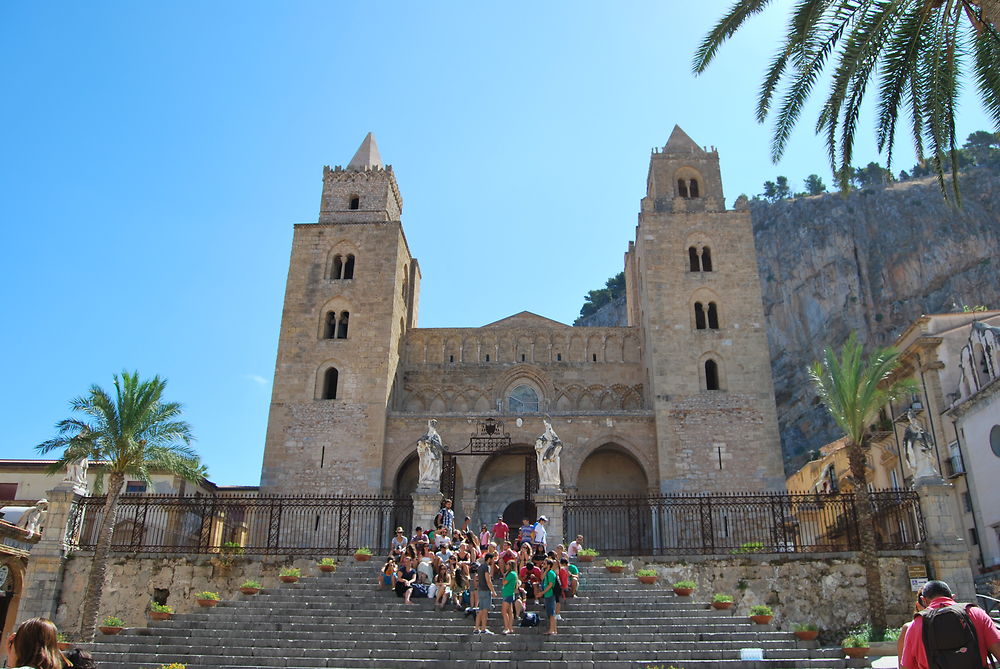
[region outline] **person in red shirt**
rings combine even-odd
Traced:
[[[512,549],[509,541],[505,540],[501,542],[499,558],[501,564],[505,564],[508,562],[517,560],[518,554]]]
[[[519,576],[521,581],[526,592],[526,598],[528,602],[536,598],[536,585],[540,584],[542,577],[542,572],[540,568],[529,561],[520,569]]]
[[[509,526],[504,521],[502,516],[498,516],[496,524],[492,528],[491,533],[495,541],[500,544],[508,538],[509,530]]]
[[[974,628],[978,642],[981,662],[983,667],[987,666],[987,653],[1000,658],[1000,633],[986,612],[975,606],[970,606],[967,610],[967,614]],[[900,669],[929,669],[923,638],[923,619],[918,613],[906,632],[900,664]],[[942,581],[928,581],[923,587],[918,598],[919,604],[930,610],[956,604],[949,586]]]

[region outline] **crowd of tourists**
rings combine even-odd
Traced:
[[[533,523],[524,518],[520,528],[512,530],[500,515],[492,528],[483,523],[476,532],[468,515],[461,524],[457,524],[451,501],[447,499],[435,519],[432,531],[416,526],[411,537],[399,526],[390,543],[390,554],[383,565],[378,578],[378,589],[391,589],[407,604],[414,604],[414,598],[433,599],[436,610],[455,609],[474,619],[473,632],[477,634],[495,634],[487,627],[489,612],[499,602],[504,634],[512,634],[515,626],[534,626],[539,624],[539,614],[530,609],[537,607],[545,612],[548,628],[547,635],[557,634],[563,600],[578,596],[580,573],[574,561],[584,542],[580,535],[566,548],[560,543],[550,550],[547,541],[547,519],[543,514]]]

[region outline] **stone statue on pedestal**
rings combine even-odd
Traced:
[[[417,450],[419,458],[419,469],[418,490],[438,490],[440,486],[443,460],[443,443],[435,427],[437,422],[434,418],[427,423],[427,432],[417,441]]]
[[[904,433],[904,440],[905,455],[907,464],[914,473],[912,477],[916,480],[923,478],[940,478],[940,474],[937,468],[933,448],[930,442],[929,436],[923,426],[917,419],[914,412],[911,408],[907,413],[908,424]]]
[[[66,469],[66,475],[63,480],[72,484],[74,488],[86,493],[87,489],[87,474],[89,466],[89,459],[85,457],[78,461],[69,463]]]
[[[560,484],[560,454],[563,446],[561,441],[553,429],[550,419],[547,415],[543,420],[545,427],[545,432],[536,439],[535,446],[540,487],[553,487],[558,488]]]
[[[39,528],[42,524],[43,519],[48,509],[48,499],[40,499],[34,507],[24,513],[17,524],[31,533],[39,533]]]

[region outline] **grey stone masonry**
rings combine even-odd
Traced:
[[[677,597],[664,584],[640,585],[633,573],[609,574],[599,564],[581,565],[581,597],[564,602],[558,637],[544,637],[545,623],[533,628],[515,627],[515,635],[502,636],[498,606],[490,615],[490,627],[496,635],[473,635],[472,621],[457,610],[435,611],[427,598],[407,606],[391,592],[375,590],[380,561],[342,563],[334,574],[308,574],[296,584],[271,583],[260,595],[226,594],[218,607],[133,629],[116,636],[101,636],[89,646],[102,669],[137,669],[180,661],[190,669],[235,669],[291,667],[533,667],[611,669],[673,664],[687,669],[789,667],[868,667],[864,660],[844,660],[839,649],[822,649],[768,625],[755,625],[741,615],[712,609],[702,597]],[[742,648],[762,648],[764,661],[740,661]]]

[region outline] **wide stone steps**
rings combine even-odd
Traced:
[[[118,636],[99,636],[92,649],[101,666],[113,669],[156,669],[160,665],[179,661],[191,669],[252,669],[334,667],[431,667],[611,669],[672,665],[685,669],[728,667],[735,669],[867,667],[866,662],[843,660],[840,649],[823,649],[795,640],[790,633],[754,624],[745,617],[714,609],[696,597],[679,597],[663,585],[643,585],[632,576],[608,574],[601,565],[582,566],[583,596],[565,601],[559,636],[545,637],[545,620],[536,628],[516,628],[515,635],[473,635],[471,619],[454,610],[436,611],[426,598],[407,606],[391,592],[374,590],[379,565],[344,563],[336,573],[309,577],[294,584],[280,584],[252,596],[238,594],[214,607],[176,616],[173,620],[151,622],[147,628],[130,629]],[[741,661],[739,652],[746,648],[763,648],[765,661]],[[497,599],[489,626],[498,633],[501,626]],[[540,605],[528,609],[539,613]]]

